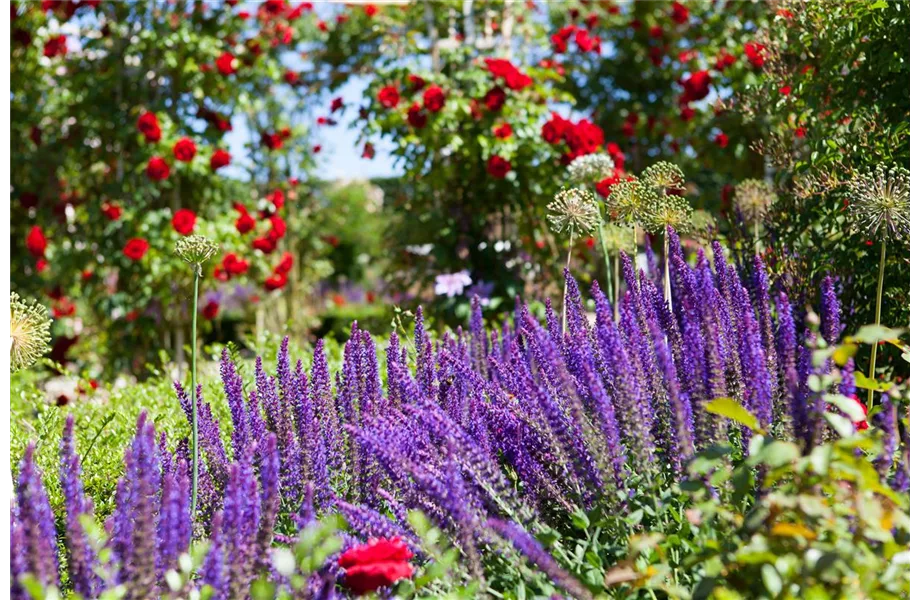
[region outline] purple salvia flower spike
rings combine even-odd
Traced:
[[[65,546],[67,550],[66,560],[68,576],[74,591],[86,598],[95,597],[101,581],[94,570],[97,563],[97,558],[80,520],[84,516],[92,517],[93,511],[92,502],[85,494],[81,476],[81,468],[74,441],[74,418],[71,413],[66,419],[60,446],[60,479],[66,512],[65,519]]]
[[[435,390],[434,384],[435,372],[434,358],[432,351],[431,341],[425,328],[423,311],[421,305],[416,310],[414,335],[415,339],[416,361],[416,380],[422,394],[426,397],[434,396]]]
[[[834,287],[834,281],[830,276],[826,276],[821,283],[821,319],[820,326],[822,336],[829,345],[834,345],[839,341],[841,332],[840,313],[840,308]]]
[[[57,547],[57,540],[54,517],[49,502],[47,493],[34,459],[35,445],[31,442],[27,447],[21,463],[16,491],[16,505],[18,512],[17,522],[22,529],[22,549],[26,571],[30,574],[44,587],[59,586]]]
[[[250,424],[247,412],[242,378],[237,372],[227,349],[224,349],[221,356],[220,367],[220,372],[230,412],[233,428],[231,435],[231,442],[234,460],[239,461],[245,448],[251,443],[252,439],[250,431]]]

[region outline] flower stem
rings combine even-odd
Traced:
[[[598,205],[599,220],[598,225],[598,231],[604,257],[607,277],[607,295],[608,299],[613,299],[615,305],[616,301],[613,292],[613,276],[612,278],[610,259],[608,249],[606,243],[604,231],[604,213],[601,207],[602,203]]]
[[[663,255],[664,271],[664,295],[668,305],[669,310],[673,311],[673,307],[671,295],[669,272],[669,236],[665,232],[664,239]]]
[[[618,303],[620,284],[619,280],[620,264],[620,257],[618,252],[614,257],[614,303],[612,308],[614,315],[614,321],[619,322],[619,316]]]
[[[634,242],[634,261],[633,268],[637,283],[639,280],[639,275],[638,252],[638,224],[633,224]]]
[[[563,336],[566,332],[567,314],[566,307],[567,285],[567,278],[564,278],[564,289],[562,301],[562,330]],[[569,270],[570,266],[574,236],[574,229],[570,228],[569,246],[566,264],[566,270]]]
[[[876,297],[875,325],[880,325],[881,317],[881,311],[884,275],[886,255],[886,240],[882,240],[881,245],[881,254],[880,258]],[[870,360],[869,377],[875,380],[876,361],[879,342],[877,341],[873,343]],[[869,389],[868,400],[867,406],[871,409],[873,405],[874,390]]]
[[[198,488],[199,466],[198,414],[197,401],[196,361],[197,351],[197,325],[199,278],[200,267],[195,270],[192,319],[191,354],[191,397],[192,419],[192,469],[191,514],[194,522],[196,512]]]

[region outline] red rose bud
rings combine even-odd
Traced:
[[[160,141],[162,133],[157,117],[154,113],[148,112],[144,112],[139,117],[136,125],[138,130],[145,138],[147,142],[156,142]]]
[[[293,265],[293,255],[289,252],[284,252],[281,260],[275,268],[275,273],[287,274],[292,269]]]
[[[223,75],[228,76],[234,74],[236,71],[236,66],[237,62],[234,56],[228,52],[223,52],[214,63],[218,71]]]
[[[378,91],[377,98],[381,105],[388,109],[395,108],[398,104],[400,100],[399,90],[393,86],[385,86]]]
[[[253,248],[262,252],[265,254],[268,254],[274,251],[276,247],[276,240],[269,237],[262,237],[256,238],[253,242]]]
[[[270,276],[264,281],[264,288],[268,291],[272,291],[283,288],[287,282],[287,278],[286,274],[275,273]]]
[[[115,221],[119,220],[122,215],[123,210],[120,205],[114,203],[104,202],[101,207],[101,210],[104,216],[111,221]]]
[[[423,97],[423,102],[426,109],[434,113],[436,113],[443,109],[445,102],[445,95],[441,87],[434,85],[425,90]]]
[[[215,301],[210,301],[202,308],[202,316],[208,320],[212,320],[218,316],[220,305]]]
[[[28,250],[34,257],[39,258],[44,257],[47,246],[47,241],[41,228],[37,225],[32,227],[26,237],[25,243]]]
[[[489,175],[497,179],[504,179],[511,170],[512,170],[510,162],[502,157],[497,155],[492,155],[487,162],[487,171]]]

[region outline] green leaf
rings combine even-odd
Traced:
[[[899,328],[893,329],[879,325],[868,325],[860,328],[854,335],[847,338],[849,340],[869,344],[873,344],[879,342],[897,342],[899,337],[904,333],[904,329]]]
[[[590,520],[586,514],[580,509],[578,509],[572,513],[571,518],[574,526],[579,529],[584,530],[588,528],[590,524]]]
[[[781,591],[782,591],[783,585],[782,579],[776,569],[772,564],[764,564],[761,569],[761,573],[763,581],[765,587],[772,597],[778,597]]]
[[[871,379],[859,371],[854,372],[855,380],[855,384],[858,388],[882,392],[884,392],[891,388],[892,384],[889,382],[881,382],[875,379]]]
[[[843,416],[835,413],[825,412],[824,417],[828,422],[841,437],[847,437],[852,436],[855,431],[853,424],[850,420]]]
[[[758,433],[763,433],[755,417],[746,409],[736,401],[730,398],[724,397],[713,400],[705,405],[705,409],[709,412],[713,414],[725,417],[740,424],[745,426]]]

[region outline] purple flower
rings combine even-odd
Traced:
[[[12,540],[19,540],[20,548],[11,547],[11,552],[16,553],[21,552],[20,564],[19,568],[30,574],[43,586],[57,586],[59,582],[58,572],[57,541],[54,518],[41,475],[34,462],[35,444],[29,444],[21,462],[16,492],[15,513]]]
[[[65,520],[65,546],[67,553],[66,561],[69,578],[75,592],[87,598],[94,597],[100,583],[99,578],[94,571],[97,562],[97,558],[81,522],[83,516],[93,517],[93,502],[85,495],[81,475],[81,466],[76,451],[73,434],[74,420],[73,415],[69,415],[66,419],[61,442],[60,457],[60,478],[66,511]]]

